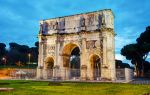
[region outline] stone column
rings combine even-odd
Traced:
[[[43,52],[42,57],[42,61],[43,65],[42,63],[43,69],[43,79],[47,79],[47,68],[45,62],[46,62],[45,58],[46,60],[46,53],[47,55],[46,48],[46,42],[43,42],[43,45],[42,52],[43,50],[42,54]]]
[[[60,79],[60,76],[59,76],[61,72],[59,70],[60,67],[57,65],[55,65],[53,69],[53,75],[54,79]]]
[[[62,78],[60,79],[64,79],[65,71],[65,69],[63,65],[63,58],[62,51],[63,53],[62,49],[63,51],[63,46],[61,46],[61,41],[59,37],[61,36],[57,36],[56,43],[56,44],[55,48],[56,46],[55,51],[55,58],[56,62],[55,65],[56,65],[60,68],[57,68],[57,72],[59,73],[56,73],[57,77]]]
[[[41,79],[42,78],[42,74],[43,64],[43,43],[41,42],[39,42],[39,50],[38,61],[37,74],[37,79]]]
[[[55,65],[59,66],[61,61],[60,60],[60,54],[59,56],[60,52],[59,49],[60,51],[60,46],[59,41],[60,40],[56,39],[55,44],[55,61],[54,65]]]
[[[102,76],[102,80],[103,79],[114,81],[116,78],[115,63],[115,53],[114,48],[115,50],[114,45],[114,37],[113,30],[106,29],[103,33],[104,34],[103,37],[104,37],[103,42],[103,59],[102,70],[102,74],[101,72]]]
[[[43,79],[48,79],[48,75],[47,70],[45,67],[43,70]]]
[[[38,66],[37,69],[37,76],[36,74],[37,79],[43,79],[42,74],[42,67]]]
[[[81,68],[81,76],[82,80],[87,80],[87,66],[86,65],[82,65]]]
[[[70,56],[67,56],[67,55],[61,55],[61,61],[62,61],[62,64],[60,68],[61,69],[61,76],[63,80],[68,80],[70,75],[69,63],[68,62],[69,62],[69,59],[71,59],[69,58]],[[68,63],[68,64],[67,63]]]
[[[103,31],[102,33],[103,39],[102,43],[103,41],[103,58],[102,56],[103,60],[103,61],[101,65],[101,78],[104,79],[108,79],[110,75],[108,71],[107,57],[107,40],[106,31]]]
[[[116,66],[115,61],[115,43],[114,39],[115,41],[114,37],[114,33],[111,34],[112,44],[112,50],[111,48],[112,59],[110,60],[111,68],[111,77],[112,81],[115,81],[116,79],[116,68],[115,64]],[[112,30],[112,32],[113,32],[113,31]]]
[[[107,33],[103,32],[103,61],[102,65],[106,65],[107,63],[107,39],[106,34]]]
[[[85,65],[87,65],[87,63],[86,56],[87,58],[86,51],[86,38],[83,38],[81,44],[80,42],[81,45],[80,50],[81,48],[80,53],[81,51],[80,56],[80,66],[81,66],[80,72],[80,76],[82,80],[86,80],[85,76],[86,78],[87,75],[86,74],[87,72],[87,66]],[[83,68],[81,67],[83,66],[85,66],[83,67]],[[85,67],[86,66],[86,67],[85,69],[84,67]]]

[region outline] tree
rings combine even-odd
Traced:
[[[141,34],[136,40],[137,41],[137,45],[138,43],[140,47],[141,52],[140,50],[141,56],[141,58],[142,62],[141,60],[142,68],[142,76],[144,76],[144,70],[145,72],[144,68],[147,67],[143,65],[146,65],[144,63],[150,51],[150,26],[146,27],[146,30],[142,33]]]
[[[131,63],[134,64],[135,64],[135,69],[137,73],[137,75],[145,76],[144,75],[144,70],[145,72],[144,68],[146,67],[145,61],[150,51],[150,26],[148,26],[144,32],[136,39],[137,43],[134,44],[130,44],[125,46],[121,49],[121,54],[124,56],[126,56],[126,59],[131,60]]]
[[[140,52],[139,47],[139,45],[137,44],[131,44],[124,46],[121,50],[121,54],[126,57],[127,60],[131,60],[131,63],[135,65],[135,70],[137,74],[137,76],[140,76],[141,71],[140,73],[141,69],[140,66],[141,68],[140,60],[141,62],[141,57],[140,59],[141,56],[139,50]]]
[[[129,64],[125,63],[124,63],[120,60],[115,60],[116,66],[116,68],[131,68]]]
[[[144,67],[144,72],[148,72],[150,69],[150,63],[147,61],[143,61]]]
[[[39,41],[35,42],[35,47],[31,47],[30,49],[31,57],[31,61],[37,63],[38,61],[38,52],[39,46],[39,42],[37,42]]]
[[[4,43],[0,43],[0,58],[4,56],[6,53],[6,45]]]
[[[2,58],[5,57],[6,57],[7,50],[6,49],[6,45],[4,43],[0,43],[0,63],[3,63],[2,60],[3,62]]]
[[[38,49],[39,45],[39,42],[37,42],[39,41],[35,42],[35,45]]]
[[[20,61],[21,54],[18,50],[14,49],[10,49],[12,50],[9,50],[7,54],[8,62],[10,65],[17,65],[15,63],[19,61]]]
[[[29,54],[31,55],[30,58],[30,62],[34,62],[37,63],[38,61],[38,54],[39,42],[37,42],[39,41],[35,42],[35,46],[30,48],[29,46],[25,45],[21,45],[17,43],[13,42],[9,43],[9,48],[10,49],[6,50],[6,45],[4,43],[0,43],[0,59],[0,63],[4,63],[3,60],[1,60],[3,57],[7,58],[7,63],[9,63],[11,65],[16,65],[18,62],[21,67],[22,64],[22,66],[27,64],[29,61]]]
[[[141,53],[143,57],[144,61],[146,59],[150,51],[150,27],[149,25],[143,33],[141,33],[141,35],[136,39],[137,43],[138,44],[139,44],[141,49]]]
[[[36,47],[32,47],[30,48],[31,58],[31,62],[33,62],[37,63],[38,61],[38,48]]]
[[[14,43],[9,43],[9,51],[7,55],[8,56],[8,60],[10,64],[17,64],[15,63],[20,62],[26,64],[28,61],[28,54],[30,50],[30,48],[28,46],[24,45],[20,45],[16,43],[12,42]]]

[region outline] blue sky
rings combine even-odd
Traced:
[[[34,42],[38,41],[37,36],[39,29],[39,20],[44,19],[52,18],[62,16],[93,11],[105,9],[112,9],[115,15],[115,31],[117,35],[115,38],[116,48],[116,58],[118,59],[125,60],[125,58],[120,55],[120,49],[125,45],[131,43],[135,43],[135,39],[140,35],[140,33],[144,31],[146,26],[150,25],[150,8],[149,3],[150,5],[150,0],[0,0],[0,10],[1,8],[0,15],[0,42],[3,42],[7,44],[10,42],[16,42],[20,44],[26,44],[32,46],[34,46]]]

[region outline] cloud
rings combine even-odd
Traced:
[[[13,0],[11,3],[11,0],[1,0],[0,3],[0,8],[2,9],[0,13],[0,22],[1,20],[0,27],[0,42],[3,42],[7,44],[7,46],[9,42],[16,42],[22,44],[26,44],[32,46],[33,46],[35,41],[37,41],[37,39],[35,35],[39,34],[38,33],[39,28],[38,27],[38,23],[39,19],[38,18],[37,11],[34,11],[35,9],[32,5],[33,2],[28,2],[24,1],[20,2],[19,0]]]
[[[91,2],[91,0],[41,0],[43,1],[37,0],[22,0],[24,1],[18,0],[0,0],[0,10],[1,8],[0,17],[0,22],[1,20],[0,27],[0,41],[3,42],[8,43],[11,41],[19,42],[20,43],[27,44],[31,46],[35,44],[31,42],[33,42],[37,41],[36,35],[38,34],[39,28],[39,20],[43,19],[47,19],[56,17],[69,15],[74,14],[82,13],[86,12],[99,10],[104,9],[112,9],[115,15],[115,31],[117,35],[115,38],[116,48],[116,53],[119,53],[120,49],[125,45],[130,43],[134,43],[136,38],[138,37],[140,33],[144,31],[145,27],[148,26],[148,25],[150,21],[149,16],[150,14],[149,9],[149,5],[150,1],[148,0],[141,1],[133,0],[132,1],[126,0],[95,0]]]
[[[116,41],[115,45],[116,49],[120,49],[124,47],[122,46],[128,45],[126,44],[132,43],[132,39],[129,39],[125,37],[117,36],[115,38],[115,43]]]
[[[124,61],[125,59],[125,57],[120,54],[115,54],[115,59]]]
[[[150,53],[147,57],[147,59],[150,59]]]
[[[136,39],[139,37],[142,32],[142,30],[143,32],[145,28],[141,29],[139,27],[131,26],[127,26],[129,27],[124,27],[124,28],[120,30],[119,28],[117,31],[117,35],[115,37],[115,41],[116,53],[120,53],[120,51],[125,45],[129,44],[136,43]]]

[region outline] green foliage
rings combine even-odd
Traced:
[[[150,35],[150,26],[146,27],[146,30],[142,33],[141,34],[139,38],[137,38],[137,42],[140,44],[146,43],[150,43],[150,39],[149,41]]]
[[[139,48],[138,44],[131,44],[124,46],[121,50],[121,54],[124,56],[126,56],[126,59],[130,60],[134,59],[138,59],[139,55]]]
[[[148,26],[144,32],[136,39],[137,43],[133,44],[131,44],[124,46],[121,50],[121,54],[124,56],[126,56],[126,59],[131,60],[131,62],[133,65],[134,63],[137,71],[138,72],[140,73],[140,71],[142,75],[140,76],[144,76],[144,71],[148,71],[146,70],[149,68],[150,70],[150,66],[148,62],[146,62],[146,59],[150,51],[150,26]],[[149,67],[147,68],[146,66],[149,66]]]
[[[37,42],[39,41],[35,42],[35,46],[38,47],[39,47],[39,42]]]
[[[0,43],[0,64],[5,63],[3,61],[5,60],[2,60],[3,56],[4,58],[6,53],[7,53],[6,49],[6,45],[4,43]]]
[[[144,59],[145,60],[147,56],[150,51],[150,27],[149,25],[143,33],[141,33],[141,35],[136,39],[137,43],[135,44],[131,44],[127,45],[122,48],[121,53],[124,57],[125,55],[127,59],[130,60],[136,59],[137,61],[138,59],[143,60]]]
[[[139,44],[141,51],[141,53],[142,55],[147,57],[147,56],[150,51],[150,26],[146,27],[146,30],[142,33],[141,34],[136,40],[137,42],[137,44]],[[146,59],[146,58],[145,57],[145,59]]]
[[[120,60],[115,60],[116,66],[116,68],[133,68],[131,67],[130,66],[130,65],[126,63],[124,63]]]
[[[20,45],[16,43],[9,43],[10,47],[9,46],[9,51],[7,55],[8,59],[8,62],[11,63],[15,64],[20,61],[22,63],[26,64],[28,61],[28,54],[30,51],[28,50],[30,50],[28,46],[24,45]]]
[[[6,45],[4,43],[0,43],[0,59],[4,54],[5,56],[6,50]]]
[[[36,62],[37,64],[38,60],[38,47],[31,47],[30,50],[30,54],[32,55],[31,58],[31,62]]]
[[[20,65],[24,66],[27,65],[27,62],[28,64],[30,60],[30,63],[37,63],[38,59],[38,42],[35,43],[35,46],[37,47],[32,47],[30,48],[29,46],[25,45],[21,45],[17,43],[11,42],[13,43],[9,43],[9,47],[8,52],[5,47],[6,47],[6,45],[2,43],[0,43],[0,58],[5,57],[6,61],[6,65],[13,66],[13,65],[17,65],[21,66]],[[1,60],[0,63],[2,63]],[[0,64],[3,65],[5,64]],[[29,55],[30,53],[30,57]]]

